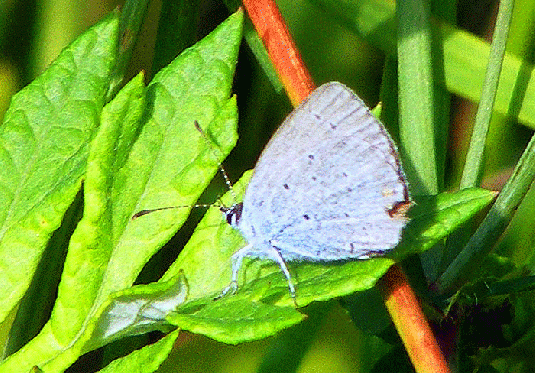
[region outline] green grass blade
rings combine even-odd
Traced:
[[[476,116],[473,133],[467,155],[460,184],[461,189],[469,188],[478,186],[478,181],[482,172],[482,168],[484,164],[484,150],[499,82],[508,34],[513,12],[514,0],[506,0],[500,2],[498,15],[485,78],[478,109]]]
[[[403,166],[409,180],[410,189],[413,195],[429,195],[438,193],[437,159],[436,154],[433,91],[432,51],[431,32],[428,6],[425,1],[402,1],[397,2],[398,32],[398,50],[400,138],[400,148],[402,152]]]
[[[440,291],[451,294],[460,288],[471,276],[475,274],[481,260],[490,253],[500,236],[508,225],[522,200],[535,179],[535,135],[526,148],[512,175],[504,186],[494,204],[485,218],[467,244],[456,258],[448,267],[439,279],[438,285]]]

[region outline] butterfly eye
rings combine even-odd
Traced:
[[[243,203],[237,203],[230,207],[223,207],[225,206],[220,207],[220,211],[225,215],[225,218],[228,224],[234,227],[237,227],[242,214],[243,207]]]

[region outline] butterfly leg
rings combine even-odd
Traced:
[[[261,257],[269,259],[278,264],[286,279],[287,279],[289,291],[291,297],[297,307],[295,287],[292,280],[287,266],[281,254],[277,248],[273,247],[268,251],[257,251],[252,245],[248,245],[233,254],[231,259],[232,263],[232,276],[230,284],[227,287],[223,289],[221,293],[216,299],[218,299],[224,296],[230,292],[232,294],[236,293],[238,286],[238,281],[237,281],[239,270],[240,270],[245,257],[253,257],[257,258]]]
[[[236,293],[238,286],[237,277],[243,261],[243,258],[247,256],[255,256],[256,253],[252,245],[247,245],[233,254],[231,258],[232,264],[232,276],[230,284],[226,287],[225,287],[221,293],[216,299],[218,299],[224,296],[229,292],[232,294]]]
[[[287,266],[278,248],[272,245],[272,249],[267,254],[268,258],[277,263],[287,280],[290,295],[297,309],[296,294],[295,287],[292,280]]]

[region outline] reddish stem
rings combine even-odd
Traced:
[[[259,35],[260,36],[280,79],[286,90],[293,106],[297,106],[302,101],[307,98],[315,87],[315,85],[306,67],[301,58],[275,2],[271,0],[244,0],[243,4]]]
[[[445,372],[450,372],[449,368],[440,348],[429,325],[425,316],[422,311],[416,296],[409,284],[405,275],[399,265],[393,265],[378,283],[385,300],[385,304],[415,368],[416,372],[420,373]]]

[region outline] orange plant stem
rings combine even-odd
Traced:
[[[417,298],[409,284],[405,275],[398,265],[393,265],[383,277],[379,283],[385,302],[387,308],[417,373],[425,373],[450,372],[450,370],[424,314],[421,309]]]
[[[380,284],[387,308],[408,352],[417,372],[449,372],[449,369],[431,330],[420,307],[417,299],[400,267],[394,264],[381,280]],[[243,4],[260,37],[283,84],[293,105],[296,106],[305,99],[316,87],[294,43],[276,4],[273,0],[243,0]]]
[[[243,0],[243,4],[259,35],[266,49],[282,83],[286,90],[292,104],[295,107],[309,95],[315,87],[315,85],[304,63],[303,62],[277,6],[273,0]]]

